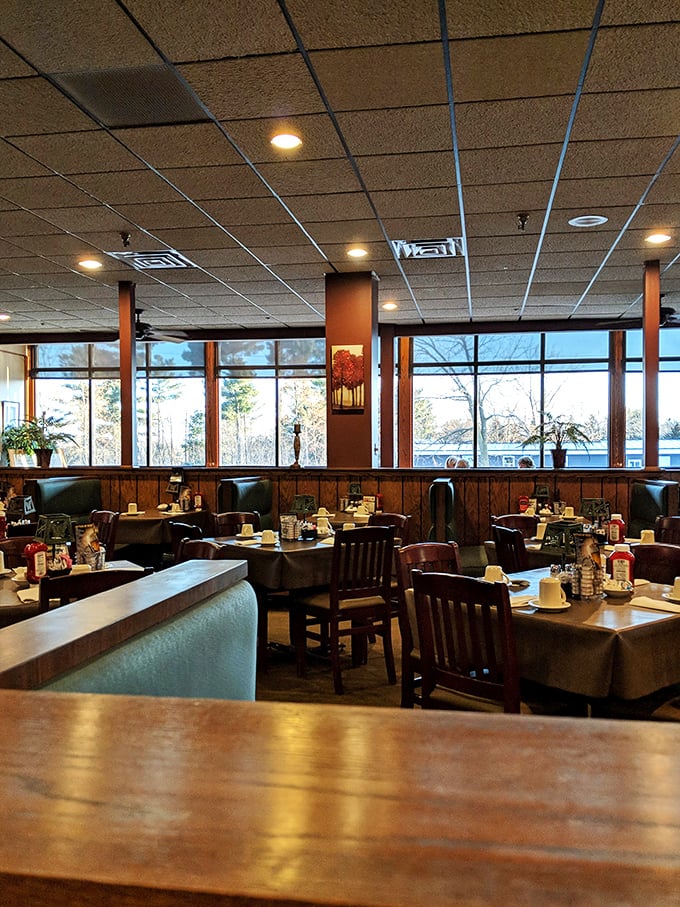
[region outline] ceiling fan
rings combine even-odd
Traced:
[[[186,340],[186,334],[183,332],[166,333],[156,329],[150,324],[141,320],[141,316],[144,310],[137,308],[135,311],[135,338],[137,342],[171,342],[180,343]]]
[[[680,327],[680,316],[674,308],[661,305],[659,315],[659,324],[660,328],[673,327]],[[610,329],[608,330],[624,329],[628,326],[623,318],[610,320],[594,321],[594,325],[599,329]]]

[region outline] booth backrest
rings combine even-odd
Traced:
[[[272,508],[273,495],[272,490],[272,483],[271,479],[255,476],[221,479],[218,489],[218,512],[247,511],[257,511],[260,515],[261,529],[274,528]]]
[[[654,529],[656,517],[661,516],[675,515],[678,511],[678,492],[679,486],[677,482],[657,480],[640,480],[632,483],[627,534],[631,537],[638,538],[643,529]]]
[[[75,523],[88,522],[91,512],[102,509],[101,488],[101,479],[76,476],[58,476],[49,478],[42,478],[24,481],[24,493],[32,496],[34,505],[38,514],[62,513],[68,514]]]

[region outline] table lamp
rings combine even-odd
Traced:
[[[68,544],[73,538],[71,519],[68,514],[48,514],[39,516],[38,525],[34,537],[45,543],[51,550],[48,560],[48,573],[52,576],[71,571],[71,559],[68,552]],[[57,548],[65,550],[58,552]]]

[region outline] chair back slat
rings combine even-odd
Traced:
[[[664,543],[656,543],[652,544],[640,544],[633,546],[632,551],[635,557],[634,573],[637,578],[649,580],[651,582],[672,585],[676,576],[680,576],[680,545]]]
[[[261,523],[260,514],[256,511],[230,511],[230,512],[213,513],[213,534],[216,536],[232,536],[236,535],[241,531],[241,527],[246,524],[252,524],[255,532],[261,531]]]
[[[226,547],[206,539],[185,539],[180,540],[176,562],[183,563],[189,560],[200,559],[207,559],[211,560],[228,559],[229,549]]]
[[[412,573],[416,615],[420,644],[420,664],[422,675],[422,707],[433,707],[431,696],[438,688],[503,704],[504,711],[520,712],[519,679],[508,589],[504,583],[491,583],[464,576],[432,572],[422,572],[416,569]]]
[[[536,528],[539,522],[539,517],[522,513],[506,514],[491,517],[491,521],[492,525],[498,525],[513,529],[519,529],[524,538],[533,538],[536,534]]]
[[[680,516],[659,516],[656,518],[654,530],[656,542],[671,544],[680,545]]]
[[[118,512],[103,510],[93,510],[90,514],[90,522],[96,527],[98,540],[105,547],[108,560],[113,559],[113,553],[115,548],[117,529],[120,513]]]
[[[331,580],[331,601],[335,601],[382,595],[386,597],[386,607],[389,607],[390,580],[394,534],[394,527],[367,526],[345,531],[339,529],[335,536]]]

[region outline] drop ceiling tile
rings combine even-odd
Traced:
[[[429,0],[412,0],[408,3],[367,4],[362,0],[326,0],[322,3],[311,3],[307,0],[288,0],[287,6],[307,48],[349,47],[393,43],[412,43],[418,41],[436,41],[439,37],[439,26],[436,8]]]
[[[210,225],[206,215],[197,207],[187,202],[179,201],[162,204],[121,204],[116,206],[116,210],[133,224],[144,224],[149,231],[156,231],[179,228],[205,227]]]
[[[93,197],[107,204],[112,204],[117,207],[127,204],[134,204],[172,202],[180,202],[180,197],[175,189],[153,172],[146,170],[133,170],[132,171],[101,173],[85,173],[74,177],[78,184]]]
[[[330,117],[325,113],[293,116],[252,119],[232,119],[223,121],[222,125],[230,137],[247,157],[256,164],[264,162],[276,162],[289,159],[294,161],[338,158],[344,156],[343,147]],[[283,151],[271,145],[270,140],[275,134],[292,132],[302,138],[302,145],[290,151]]]
[[[245,164],[227,166],[183,168],[179,169],[173,168],[163,171],[165,177],[182,192],[195,200],[216,199],[231,199],[265,197],[271,197],[271,192],[256,173]]]
[[[447,106],[441,105],[433,107],[404,108],[376,111],[359,111],[338,114],[338,122],[353,155],[383,155],[388,148],[393,153],[430,152],[452,149],[452,139]]]
[[[600,92],[628,90],[636,92],[647,89],[678,88],[677,74],[680,69],[680,21],[666,23],[663,28],[653,25],[637,27],[618,27],[602,29],[599,33],[585,85],[587,92]]]
[[[360,187],[349,162],[343,159],[327,161],[288,161],[277,163],[262,164],[259,169],[274,191],[283,196],[319,194],[358,191]]]
[[[494,3],[481,5],[475,0],[460,0],[455,4],[447,4],[446,17],[451,37],[482,37],[495,34],[506,35],[526,33],[552,32],[565,29],[569,30],[590,27],[594,11],[593,3],[589,0],[572,0],[568,5],[537,4],[530,0],[506,0],[501,4]]]
[[[282,198],[298,220],[305,224],[322,223],[337,221],[354,221],[363,220],[373,222],[373,213],[366,195],[361,192],[348,192],[344,193],[330,193],[322,195],[300,195],[286,196]]]
[[[203,100],[214,117],[220,120],[269,117],[274,116],[286,117],[301,114],[320,113],[323,109],[323,104],[302,59],[298,54],[278,56],[266,56],[183,65],[177,67],[180,73]]]
[[[92,204],[92,200],[88,195],[66,180],[56,176],[38,177],[25,177],[13,179],[0,179],[0,196],[24,208],[51,208],[85,206]]]
[[[133,170],[143,166],[136,157],[104,130],[97,129],[87,132],[56,133],[48,135],[36,135],[18,136],[13,141],[17,146],[54,172],[65,174]]]
[[[45,81],[38,78],[0,81],[0,135],[5,136],[16,136],[40,133],[60,133],[66,130],[88,130],[96,128],[95,123]]]
[[[284,207],[276,198],[270,196],[261,198],[204,200],[202,206],[208,213],[220,223],[230,228],[243,225],[281,224],[291,224],[291,217]]]
[[[680,88],[637,92],[615,92],[599,94],[584,94],[577,112],[572,137],[574,141],[589,140],[626,139],[639,137],[676,136],[677,124],[680,120]]]

